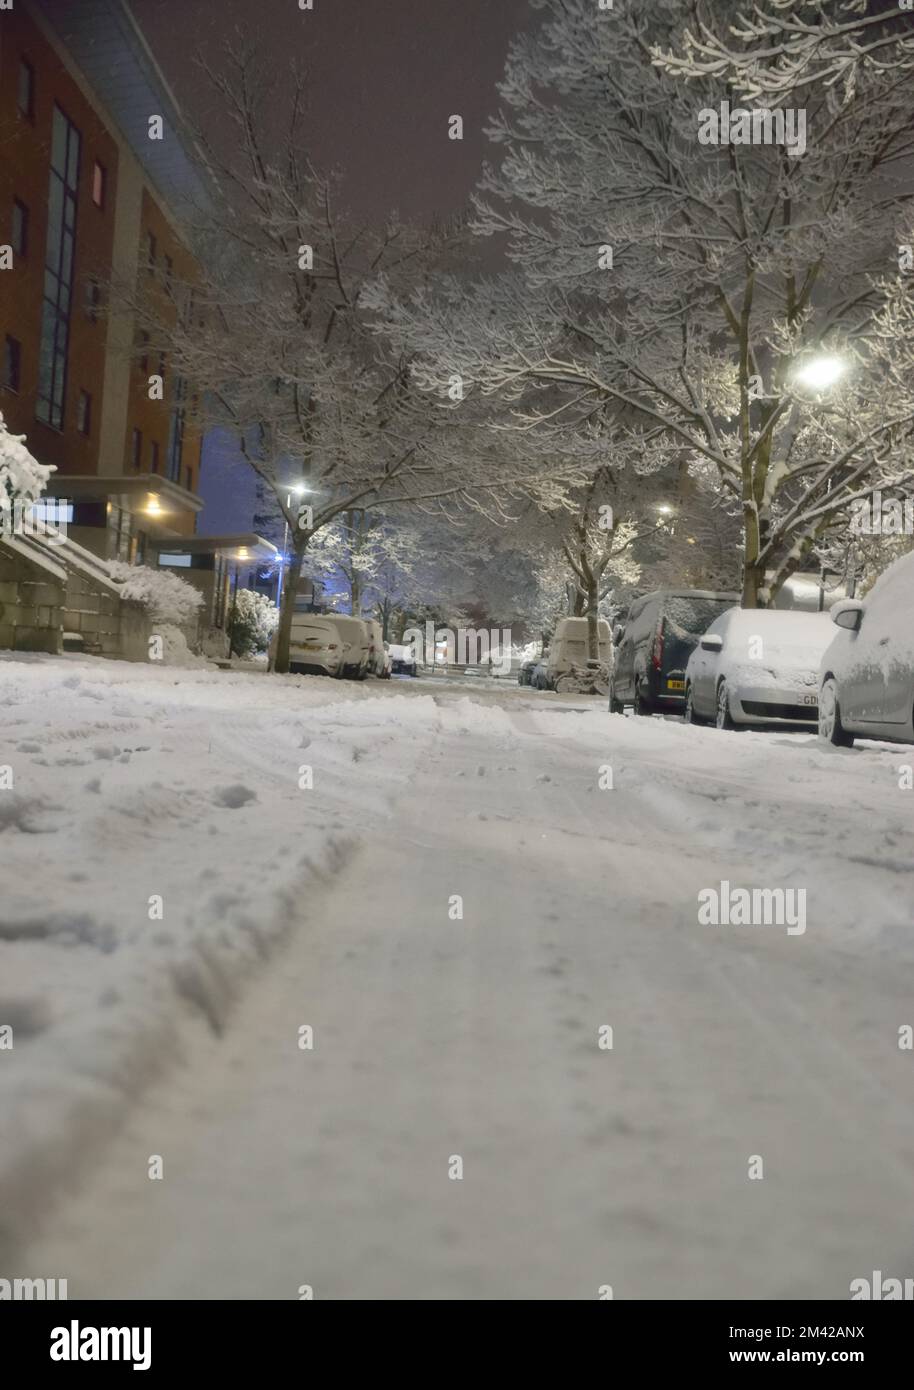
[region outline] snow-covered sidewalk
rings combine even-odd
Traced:
[[[595,1297],[605,1283],[620,1297],[847,1297],[850,1280],[877,1270],[911,1275],[914,1242],[898,1218],[914,1197],[911,1053],[898,1050],[898,1030],[912,1018],[911,793],[898,785],[911,751],[870,745],[844,753],[792,734],[735,734],[608,715],[601,701],[405,682],[369,686],[35,658],[0,663],[15,777],[15,813],[0,836],[7,891],[0,949],[0,1011],[20,1020],[14,1052],[0,1052],[0,1180],[22,1214],[9,1244],[19,1272],[69,1277],[71,1296],[294,1297],[306,1283],[318,1297]],[[700,925],[697,894],[727,880],[735,886],[806,888],[806,928]],[[37,1216],[63,1178],[82,1184],[35,1233]],[[148,1180],[149,1155],[164,1157],[164,1181]],[[314,1028],[314,1050],[298,1048],[301,1026]],[[303,764],[313,767],[313,789],[298,789]],[[154,894],[164,898],[163,920],[148,917]],[[748,1177],[753,1155],[763,1158],[764,1179]]]

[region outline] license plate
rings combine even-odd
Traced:
[[[667,679],[667,685],[668,689],[675,690],[685,690],[685,681],[681,680]]]
[[[818,707],[818,699],[817,694],[801,694],[799,698],[799,704],[803,706]]]

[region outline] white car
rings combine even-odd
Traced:
[[[739,725],[815,726],[818,715],[818,674],[821,658],[830,641],[832,630],[828,613],[732,608],[727,610],[710,625],[691,654],[685,672],[685,722],[714,724],[724,730]]]
[[[413,677],[417,675],[417,665],[415,649],[411,644],[398,644],[390,643],[389,648],[389,653],[393,674],[407,674]]]
[[[289,670],[294,673],[339,676],[344,652],[342,641],[334,622],[326,618],[309,613],[294,613],[290,635]],[[275,637],[271,652],[271,662],[275,651]]]
[[[914,742],[914,634],[911,627],[914,608],[914,553],[898,558],[880,577],[865,600],[846,599],[833,605],[829,616],[839,629],[823,656],[820,671],[819,714],[819,735],[834,745],[850,746],[858,735],[905,743]]]
[[[343,652],[339,675],[364,681],[368,673],[370,656],[370,637],[367,623],[356,617],[333,614],[326,617],[335,626],[339,634]]]

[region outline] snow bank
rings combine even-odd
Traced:
[[[119,1123],[126,1108],[161,1069],[185,1054],[200,1026],[221,1033],[239,988],[288,930],[308,931],[309,886],[333,876],[373,823],[385,815],[390,793],[406,781],[442,722],[435,700],[397,698],[387,712],[354,686],[312,678],[173,669],[72,656],[0,655],[0,697],[5,705],[1,762],[12,769],[13,786],[0,792],[0,851],[5,872],[0,919],[0,1024],[13,1026],[13,1050],[0,1050],[0,1188],[5,1193],[0,1238],[13,1236]],[[301,767],[313,769],[313,790],[300,789]]]

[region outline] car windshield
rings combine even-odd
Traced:
[[[671,596],[666,599],[663,610],[666,622],[674,630],[693,636],[701,636],[721,614],[733,605],[733,598],[717,599],[703,597],[681,596]]]

